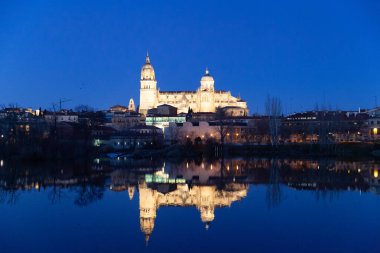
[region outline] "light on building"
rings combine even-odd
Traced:
[[[379,174],[379,173],[377,169],[375,169],[373,173],[374,178],[378,178]]]
[[[2,159],[0,162],[0,167],[3,167],[4,165],[4,161]]]
[[[2,133],[1,138],[4,138],[4,135]]]
[[[202,135],[202,139],[204,139],[204,137],[206,136]]]
[[[186,166],[186,168],[189,168],[189,165],[187,161]]]
[[[34,186],[35,190],[39,190],[40,187],[38,181]]]
[[[186,135],[186,138],[189,138],[189,135]]]
[[[202,169],[204,169],[204,163],[201,164]]]
[[[210,168],[212,171],[213,169],[213,165],[211,163]]]
[[[236,166],[236,170],[239,170],[239,166],[237,164]]]
[[[227,136],[230,136],[229,132],[228,134],[227,132]]]
[[[227,171],[231,170],[230,169],[229,165],[227,165]]]
[[[378,134],[378,128],[373,128],[373,134],[376,135]]]

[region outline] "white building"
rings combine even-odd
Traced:
[[[225,107],[229,106],[240,107],[247,110],[247,103],[238,97],[232,96],[230,91],[215,90],[214,85],[214,80],[207,69],[200,82],[200,87],[195,91],[160,91],[157,87],[157,82],[154,69],[151,63],[148,54],[146,57],[146,61],[141,70],[140,91],[140,103],[139,112],[146,115],[148,110],[163,104],[167,104],[178,108],[178,113],[187,112],[190,107],[195,112],[215,112],[217,107]]]

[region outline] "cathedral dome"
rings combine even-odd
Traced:
[[[155,74],[153,66],[151,65],[149,55],[147,54],[146,58],[146,62],[143,66],[141,72],[141,80],[155,80]]]
[[[206,67],[205,74],[202,76],[201,81],[202,82],[214,82],[214,81],[213,77],[209,74],[209,71]]]
[[[214,91],[214,80],[212,76],[209,73],[208,69],[206,67],[205,73],[202,77],[200,82],[201,84],[201,90],[206,91]]]

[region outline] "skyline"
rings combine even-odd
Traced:
[[[123,1],[105,4],[98,1],[76,3],[72,1],[58,1],[53,3],[46,1],[13,1],[0,3],[0,104],[16,103],[24,107],[38,107],[49,108],[61,98],[73,99],[64,106],[72,108],[80,104],[87,104],[98,109],[104,109],[116,104],[127,105],[131,96],[139,105],[139,77],[147,49],[155,69],[159,88],[163,90],[195,90],[207,66],[214,77],[216,89],[230,90],[235,94],[240,93],[247,102],[251,113],[262,112],[267,94],[280,97],[284,105],[284,113],[314,109],[316,103],[327,107],[351,110],[375,107],[376,96],[379,104],[380,64],[380,18],[376,16],[380,7],[375,1],[337,1],[331,4],[328,0],[307,2],[296,0],[287,3],[237,1],[232,5],[225,2],[208,2],[196,1],[188,3],[144,1],[143,6],[137,1]]]

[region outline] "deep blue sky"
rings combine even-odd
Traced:
[[[249,102],[251,112],[263,111],[266,94],[278,96],[282,99],[286,111],[313,109],[316,103],[342,109],[368,108],[375,106],[375,96],[380,103],[380,0],[316,0],[214,1],[66,1],[35,1],[0,0],[0,104],[17,103],[22,106],[49,107],[60,98],[73,99],[66,106],[73,107],[79,104],[88,104],[101,109],[117,104],[127,104],[130,96],[138,103],[140,70],[148,49],[155,69],[159,87],[163,90],[197,89],[206,65],[214,77],[217,89],[231,90],[236,96],[238,92]]]

